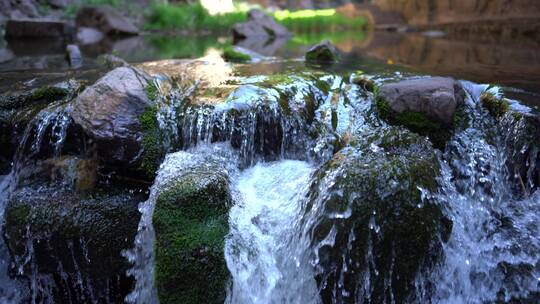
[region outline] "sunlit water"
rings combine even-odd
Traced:
[[[242,173],[234,184],[238,192],[236,204],[230,211],[230,226],[231,230],[226,242],[225,255],[228,267],[232,275],[232,288],[228,295],[227,303],[265,303],[314,303],[317,299],[317,291],[310,265],[296,259],[293,240],[294,228],[302,213],[301,202],[307,190],[313,168],[306,162],[287,160],[263,164],[258,164]]]

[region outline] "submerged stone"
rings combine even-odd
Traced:
[[[207,161],[201,160],[169,181],[158,194],[153,215],[153,224],[156,236],[155,251],[155,285],[157,289],[160,303],[223,303],[225,299],[225,294],[230,275],[224,257],[224,243],[228,230],[228,210],[231,204],[231,196],[228,176],[223,164],[215,161]],[[191,158],[196,159],[194,154]]]
[[[400,303],[413,301],[416,292],[415,279],[417,274],[428,271],[440,259],[442,247],[440,240],[448,240],[451,224],[441,213],[441,208],[428,194],[438,188],[436,177],[439,173],[439,165],[431,144],[424,138],[400,128],[391,127],[352,141],[351,146],[341,150],[315,174],[315,180],[311,186],[305,218],[307,228],[318,263],[316,267],[319,289],[324,303],[342,303],[371,301],[375,303],[395,302]]]
[[[126,259],[121,255],[121,251],[132,246],[137,227],[139,216],[136,205],[143,199],[126,193],[95,194],[87,197],[75,195],[71,191],[52,187],[24,187],[14,193],[6,208],[5,225],[5,238],[12,257],[13,273],[31,286],[31,292],[38,302],[73,303],[90,302],[94,303],[109,302],[121,302],[132,287],[133,279],[125,275],[129,265]]]

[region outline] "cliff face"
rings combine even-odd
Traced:
[[[400,12],[408,23],[412,25],[444,24],[455,23],[482,22],[486,21],[520,19],[540,19],[540,1],[536,0],[372,0],[372,4],[377,6],[383,10],[388,10]]]

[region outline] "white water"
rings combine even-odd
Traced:
[[[445,212],[453,222],[452,234],[449,241],[444,247],[445,256],[441,267],[431,278],[432,282],[436,282],[436,294],[429,298],[438,303],[482,303],[496,301],[506,302],[515,299],[531,298],[530,292],[540,292],[540,191],[521,199],[513,199],[511,186],[508,181],[509,173],[504,165],[507,157],[504,144],[506,130],[495,129],[496,135],[488,144],[486,130],[493,130],[494,126],[489,123],[489,119],[476,108],[471,112],[472,126],[454,137],[442,158],[442,187],[440,197],[445,204]],[[469,104],[474,108],[479,95],[480,86],[470,86]]]
[[[293,238],[295,224],[300,220],[302,199],[307,190],[313,169],[307,162],[288,160],[269,163],[260,163],[242,173],[236,181],[237,198],[235,206],[230,210],[230,232],[226,241],[225,254],[228,267],[232,275],[232,287],[228,294],[227,303],[236,304],[247,303],[317,303],[318,294],[311,267],[306,260],[293,256],[295,252]]]

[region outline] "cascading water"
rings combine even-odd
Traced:
[[[0,219],[4,219],[5,208],[10,196],[17,186],[21,177],[25,175],[24,171],[39,154],[43,152],[43,148],[53,149],[51,155],[56,156],[60,154],[67,135],[67,130],[71,122],[69,115],[71,108],[60,103],[61,104],[53,104],[40,112],[30,122],[27,126],[15,155],[11,171],[8,175],[2,176],[0,180]],[[7,246],[4,241],[4,237],[0,237],[0,302],[5,303],[19,303],[24,296],[24,288],[21,282],[13,280],[9,275],[9,266],[10,257]],[[39,286],[36,280],[31,285],[30,295],[35,304]],[[32,263],[32,252],[27,252],[27,258],[24,263]],[[0,235],[3,235],[4,224],[0,226]],[[43,142],[46,137],[49,141],[44,144]],[[32,275],[32,279],[37,280],[36,275]],[[22,274],[20,270],[18,274]]]
[[[444,259],[440,268],[429,279],[437,283],[435,296],[429,296],[431,301],[443,303],[482,303],[499,301],[504,302],[512,301],[534,303],[540,295],[540,227],[538,219],[540,212],[540,192],[536,192],[522,197],[513,196],[510,181],[512,177],[505,165],[508,156],[505,145],[510,136],[515,136],[494,123],[489,117],[478,108],[479,93],[486,87],[463,83],[469,92],[468,107],[470,127],[453,137],[441,159],[442,173],[441,182],[442,186],[439,195],[445,206],[445,211],[453,222],[453,230],[449,241],[444,247]],[[518,147],[523,154],[527,147]],[[534,162],[529,162],[530,169],[534,169]]]
[[[318,297],[317,288],[310,265],[306,264],[307,260],[295,256],[293,237],[295,226],[300,220],[302,212],[302,200],[307,190],[313,170],[312,166],[303,161],[284,160],[270,163],[260,163],[242,172],[235,182],[235,187],[238,193],[235,205],[230,212],[230,224],[231,230],[226,242],[225,255],[228,267],[232,275],[232,287],[228,295],[227,303],[235,304],[248,303],[315,303]]]

